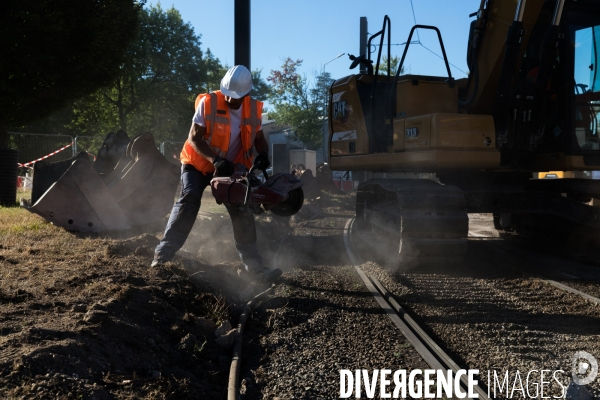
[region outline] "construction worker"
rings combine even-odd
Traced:
[[[241,64],[229,69],[221,81],[220,91],[201,95],[196,100],[196,108],[191,129],[180,156],[181,164],[181,196],[172,209],[163,237],[156,249],[154,259],[150,266],[154,267],[172,259],[175,254],[184,244],[194,224],[200,207],[202,194],[214,175],[229,176],[233,174],[235,164],[242,164],[249,168],[254,165],[262,169],[268,168],[270,164],[268,157],[268,145],[262,130],[261,118],[263,103],[248,96],[252,88],[251,72]],[[271,281],[281,275],[281,269],[270,270],[264,266],[262,258],[257,249],[254,215],[247,215],[238,207],[228,205],[227,209],[232,222],[236,249],[248,273],[259,280]],[[258,154],[253,160],[253,148],[257,149]]]

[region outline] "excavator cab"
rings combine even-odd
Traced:
[[[521,47],[522,57],[515,56],[519,68],[510,70],[517,78],[508,80],[503,84],[512,90],[504,108],[496,108],[496,115],[513,113],[525,115],[525,118],[497,119],[497,126],[504,140],[501,147],[505,165],[515,165],[535,171],[566,170],[573,171],[600,168],[600,148],[598,124],[600,89],[596,71],[599,59],[597,46],[600,26],[599,1],[545,1],[531,4],[524,12],[523,21],[529,24],[530,34],[524,34]]]

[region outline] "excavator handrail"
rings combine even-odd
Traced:
[[[420,28],[432,30],[436,31],[438,37],[444,60],[450,84],[453,80],[449,66],[449,64],[442,38],[440,32],[438,28],[434,26],[422,25],[414,25],[411,29],[409,36],[406,42],[406,46],[403,52],[403,54],[395,76],[393,88],[397,82],[399,74],[402,69],[405,58],[409,47],[411,43],[412,36],[415,30]]]
[[[453,82],[453,78],[450,71],[449,64],[443,43],[442,39],[441,34],[438,28],[434,26],[422,25],[414,25],[411,29],[410,33],[408,37],[404,51],[393,81],[390,92],[390,104],[393,104],[393,99],[397,89],[397,83],[400,72],[402,69],[407,52],[409,47],[411,43],[412,36],[415,30],[419,28],[433,30],[437,33],[444,60],[448,74],[448,83],[452,88]],[[392,114],[390,120],[393,126],[394,112],[392,109]]]
[[[378,77],[378,72],[383,44],[385,30],[387,21],[388,35],[388,66],[387,70],[388,72],[388,76],[390,76],[391,48],[391,21],[389,17],[385,14],[382,29],[378,32],[372,35],[368,40],[367,46],[368,50],[368,60],[371,60],[371,41],[376,37],[381,35],[377,61],[375,68],[375,77]]]
[[[370,47],[372,39],[380,35],[381,36],[377,60],[375,67],[374,81],[372,86],[370,99],[371,111],[371,124],[373,123],[375,112],[374,113],[375,104],[374,97],[375,99],[376,88],[378,81],[379,70],[381,54],[382,51],[386,25],[388,29],[388,66],[387,71],[388,81],[389,81],[391,66],[390,68],[391,52],[391,21],[389,17],[385,14],[382,29],[378,32],[373,35],[369,38],[367,46],[369,50],[369,60],[371,60],[371,56]]]
[[[377,62],[375,66],[374,82],[373,83],[370,100],[371,108],[371,118],[373,119],[375,114],[374,111],[374,100],[379,72],[380,61],[384,38],[386,25],[388,29],[388,82],[390,75],[390,70],[391,40],[391,21],[389,17],[385,14],[382,29],[378,32],[373,35],[369,38],[367,46],[369,50],[369,60],[371,60],[370,44],[372,39],[380,35],[381,35],[380,44],[378,53]]]

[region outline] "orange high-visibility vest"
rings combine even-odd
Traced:
[[[206,131],[204,139],[208,146],[220,157],[225,157],[228,151],[231,131],[230,126],[230,112],[223,94],[219,90],[208,94],[200,94],[197,98],[195,104],[197,108],[201,99],[205,96],[205,115]],[[248,96],[243,100],[240,127],[240,138],[242,142],[242,152],[236,156],[233,162],[243,164],[248,168],[252,168],[254,141],[261,122],[263,103]],[[206,174],[214,172],[214,167],[211,162],[207,160],[194,150],[188,139],[185,143],[180,155],[180,161],[184,164],[192,164],[197,170]]]

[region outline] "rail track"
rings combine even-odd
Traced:
[[[359,256],[354,249],[352,234],[354,219],[350,219],[347,223],[344,232],[344,240],[348,254],[357,272],[364,283],[381,307],[387,314],[393,323],[399,328],[402,333],[424,360],[432,369],[441,370],[452,370],[455,375],[461,368],[405,311],[400,305],[381,283],[377,278],[364,272],[360,266],[362,262]],[[486,390],[478,385],[474,389],[481,399],[489,400]],[[463,375],[461,378],[461,385],[463,390],[467,391],[467,378]]]
[[[465,366],[475,364],[481,365],[481,350],[476,357],[459,350],[459,356],[454,345],[447,349],[458,357],[456,362],[426,333],[426,329],[446,344],[444,334],[448,328],[442,321],[435,330],[430,324],[433,307],[441,307],[432,314],[444,313],[449,309],[455,310],[448,317],[454,324],[475,327],[474,337],[491,338],[490,342],[506,345],[495,350],[499,353],[507,352],[506,360],[528,353],[537,354],[541,363],[545,363],[552,357],[560,358],[559,354],[570,352],[569,346],[555,346],[556,351],[547,351],[558,336],[577,337],[581,335],[600,333],[597,328],[590,328],[586,324],[597,319],[595,306],[600,305],[600,299],[566,284],[542,275],[535,269],[520,268],[516,265],[512,266],[498,254],[515,252],[526,265],[528,259],[511,245],[504,245],[501,238],[469,238],[477,242],[481,253],[476,259],[490,259],[492,263],[500,266],[492,279],[472,277],[474,269],[453,276],[429,271],[417,271],[398,273],[390,280],[365,264],[360,255],[365,246],[356,246],[356,242],[365,240],[364,236],[356,234],[353,228],[354,220],[350,219],[346,224],[344,238],[347,251],[355,268],[368,289],[393,322],[413,345],[417,351],[433,369],[451,369],[456,371],[460,364]],[[417,289],[426,294],[410,301],[394,295],[400,285]],[[578,277],[558,269],[559,261],[548,272],[550,276],[572,279]],[[457,305],[447,306],[453,302],[468,304],[463,311],[456,313]],[[594,317],[586,316],[581,303],[587,303]],[[429,306],[429,317],[422,317],[419,311]],[[478,393],[480,398],[487,398],[487,391],[480,387]],[[579,304],[578,315],[573,315],[573,302]],[[425,329],[416,323],[414,318],[425,323]],[[555,327],[543,327],[554,320]],[[562,314],[562,316],[551,317],[551,313]],[[540,255],[528,252],[534,258]],[[493,310],[502,310],[497,316]],[[590,271],[581,269],[583,275]],[[532,315],[542,315],[537,320]],[[517,308],[512,304],[521,304]]]
[[[572,357],[579,351],[586,351],[596,356],[600,355],[600,308],[580,295],[564,291],[532,276],[531,271],[519,268],[537,262],[549,266],[552,256],[543,257],[524,246],[523,254],[513,251],[517,246],[498,237],[471,238],[465,264],[456,268],[418,268],[414,270],[393,270],[376,256],[391,252],[384,244],[375,248],[377,238],[353,230],[351,212],[331,214],[295,224],[293,233],[276,238],[275,262],[282,268],[287,268],[281,283],[275,287],[273,295],[256,309],[244,340],[246,366],[242,366],[242,391],[247,399],[271,397],[290,398],[331,398],[340,391],[341,371],[374,371],[382,368],[407,371],[434,369],[457,371],[461,369],[479,370],[478,398],[517,398],[504,393],[496,395],[493,378],[493,373],[510,373],[511,380],[519,370],[524,378],[530,369],[561,370],[570,372],[558,376],[565,388],[569,385]],[[560,259],[552,267],[549,277],[560,283],[564,277],[554,272],[567,265]],[[556,382],[542,395],[561,396],[561,389]],[[589,386],[594,395],[600,394],[600,381]],[[586,270],[573,270],[573,275],[585,276]],[[474,228],[473,232],[485,232],[489,228],[482,223],[482,229]],[[589,281],[589,288],[599,286],[593,281]],[[466,391],[463,379],[460,390]]]

